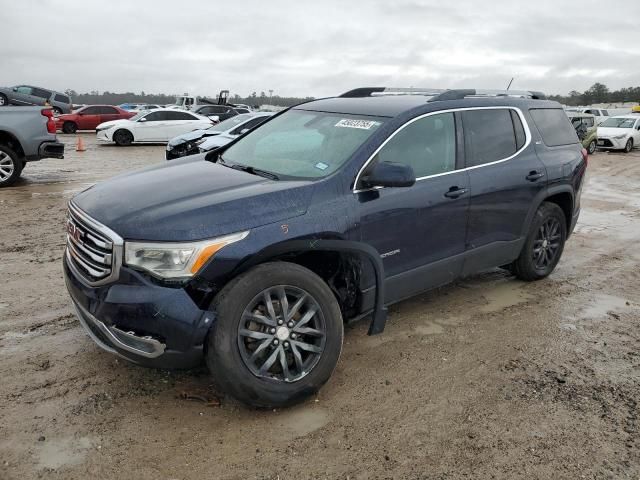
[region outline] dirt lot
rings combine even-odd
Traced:
[[[590,183],[583,199],[583,214],[557,271],[539,283],[521,283],[498,269],[394,306],[384,335],[367,337],[365,322],[348,329],[342,358],[333,378],[318,395],[295,409],[253,412],[223,397],[220,407],[203,402],[214,399],[206,371],[176,372],[142,369],[103,352],[88,338],[72,315],[61,273],[65,203],[76,191],[118,172],[165,160],[160,145],[123,148],[95,145],[94,135],[82,134],[89,149],[81,154],[72,150],[75,137],[66,137],[68,158],[27,165],[20,185],[0,191],[0,414],[0,479],[53,478],[223,479],[380,478],[437,479],[478,478],[527,479],[640,478],[640,151],[629,155],[600,153],[590,158]]]

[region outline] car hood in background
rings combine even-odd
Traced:
[[[168,146],[173,146],[182,144],[190,141],[197,140],[203,137],[207,136],[211,136],[218,135],[220,132],[214,132],[208,129],[198,129],[178,136],[173,138],[169,141]]]
[[[204,160],[204,156],[193,156],[125,174],[97,184],[74,197],[73,203],[82,210],[126,239],[158,241],[185,241],[205,239],[253,228],[304,214],[308,207],[313,189],[313,183],[308,181],[274,181]]]
[[[606,138],[610,138],[622,135],[628,135],[632,133],[634,129],[628,128],[601,127],[601,126],[597,128],[598,137]]]
[[[235,135],[221,134],[216,136],[209,138],[199,145],[199,148],[203,151],[209,151],[220,147],[225,145],[233,140],[238,137]]]

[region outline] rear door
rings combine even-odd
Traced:
[[[115,107],[109,106],[99,106],[100,124],[109,121],[116,120],[120,119],[120,115],[118,111]]]
[[[175,137],[203,127],[200,125],[195,122],[201,119],[187,112],[175,111],[168,111],[167,114],[168,121],[166,127],[163,131],[166,136],[163,141],[167,141]]]
[[[135,129],[134,136],[136,141],[164,142],[167,139],[169,122],[167,116],[168,111],[153,111],[135,122]]]
[[[426,116],[410,122],[395,133],[378,151],[362,173],[360,178],[378,162],[390,162],[403,163],[412,167],[417,179],[412,187],[375,189],[355,190],[359,206],[362,240],[376,248],[383,258],[387,280],[386,302],[392,302],[419,292],[454,280],[461,272],[469,201],[469,179],[467,171],[457,169],[460,164],[455,117],[453,113],[439,113]]]
[[[92,130],[96,128],[101,123],[100,111],[100,107],[96,106],[89,106],[78,112],[77,119],[78,129],[83,130]]]
[[[32,96],[34,100],[34,104],[39,105],[44,105],[48,100],[51,105],[52,101],[52,92],[41,88],[33,87],[32,90]]]
[[[546,186],[546,170],[531,143],[531,134],[522,112],[516,108],[491,107],[466,110],[461,113],[464,132],[465,154],[465,166],[469,172],[471,195],[469,217],[466,240],[467,257],[464,268],[466,274],[512,261],[519,250],[527,216],[534,199]],[[571,128],[571,124],[565,114],[566,124]]]

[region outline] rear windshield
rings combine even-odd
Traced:
[[[562,109],[531,109],[530,113],[542,137],[544,143],[548,146],[556,146],[574,144],[579,142],[577,135],[568,117]]]

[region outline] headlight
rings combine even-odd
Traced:
[[[126,265],[145,270],[155,276],[162,278],[186,278],[191,277],[199,271],[202,266],[220,250],[227,245],[234,243],[243,239],[248,235],[249,231],[237,233],[213,239],[196,242],[176,243],[152,242],[125,242],[124,261]]]
[[[628,135],[624,134],[622,134],[620,135],[612,137],[617,140],[620,140],[626,137]]]

